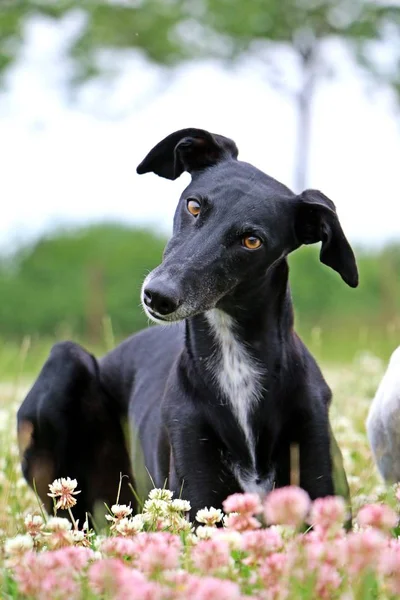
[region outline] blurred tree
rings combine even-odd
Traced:
[[[104,317],[109,316],[118,337],[147,326],[147,319],[140,305],[140,289],[146,274],[160,263],[165,240],[144,229],[134,229],[126,226],[107,223],[69,231],[55,231],[49,236],[44,236],[32,246],[21,249],[8,260],[0,260],[0,336],[20,336],[30,334],[53,335],[63,329],[63,337],[77,334],[87,336],[94,343],[103,337]]]
[[[11,257],[0,257],[0,339],[35,335],[65,337],[78,336],[97,344],[104,336],[105,316],[110,318],[115,335],[118,339],[147,326],[148,321],[140,305],[140,291],[145,275],[160,263],[165,242],[165,238],[156,236],[149,231],[121,225],[105,223],[67,231],[55,231],[49,236],[44,236],[31,246],[19,250]],[[396,332],[400,331],[397,308],[400,304],[400,280],[396,275],[400,268],[400,245],[392,245],[380,250],[356,251],[360,275],[360,286],[356,293],[345,285],[336,272],[320,264],[318,247],[305,247],[290,256],[290,278],[298,324],[306,331],[315,326],[335,330],[340,326],[352,331],[367,323],[384,331],[386,326],[394,327]]]
[[[397,60],[397,70],[381,64],[371,49],[375,42],[393,38],[394,32],[400,30],[400,6],[392,0],[196,0],[85,0],[3,0],[0,10],[0,72],[11,65],[18,52],[26,20],[37,14],[59,19],[72,11],[79,11],[83,17],[81,30],[68,49],[75,65],[73,83],[81,83],[110,71],[110,61],[103,60],[106,52],[136,49],[153,62],[169,67],[194,59],[215,58],[231,64],[249,56],[258,59],[266,77],[278,88],[291,94],[296,105],[298,122],[296,157],[295,187],[298,192],[306,187],[309,156],[312,106],[316,86],[321,78],[335,72],[334,47],[328,43],[334,40],[344,41],[353,59],[377,77],[398,89],[400,95],[399,54]],[[297,77],[290,76],[288,71],[294,67]]]

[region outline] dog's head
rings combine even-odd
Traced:
[[[177,321],[214,308],[239,285],[249,283],[263,276],[272,265],[303,244],[321,243],[320,260],[339,273],[344,281],[353,288],[358,285],[358,274],[354,254],[342,230],[333,202],[319,191],[309,189],[297,196],[283,185],[248,163],[237,160],[238,150],[233,140],[199,129],[190,128],[178,131],[168,136],[153,148],[137,168],[139,174],[153,172],[172,181],[186,171],[191,174],[191,182],[181,195],[174,218],[173,235],[164,252],[163,262],[146,278],[142,290],[142,302],[147,314],[156,322]]]

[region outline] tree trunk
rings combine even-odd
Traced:
[[[301,68],[301,86],[296,95],[297,125],[297,134],[295,164],[295,173],[294,182],[296,194],[302,192],[307,186],[308,182],[309,160],[310,156],[311,136],[312,106],[314,95],[316,79],[315,50],[315,46],[311,46],[307,51],[300,52]]]

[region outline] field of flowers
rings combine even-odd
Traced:
[[[195,531],[185,515],[190,507],[184,498],[173,498],[168,490],[152,490],[139,515],[133,515],[130,506],[118,504],[118,481],[114,506],[104,508],[109,527],[104,531],[91,531],[86,523],[71,522],[57,516],[57,508],[72,508],[79,499],[79,481],[69,480],[68,473],[48,487],[54,501],[55,515],[49,516],[44,513],[34,494],[25,484],[19,467],[15,431],[15,412],[30,383],[20,380],[16,385],[0,383],[0,598],[5,599],[73,600],[77,599],[158,600],[178,599],[205,600],[228,600],[257,598],[268,600],[307,599],[386,600],[400,598],[400,542],[398,538],[398,516],[400,512],[400,490],[383,486],[375,469],[367,443],[364,424],[369,405],[385,367],[381,361],[370,355],[362,355],[352,364],[345,367],[325,367],[324,373],[334,392],[334,400],[331,412],[333,428],[342,449],[352,495],[354,519],[353,531],[345,533],[343,526],[346,509],[341,498],[329,498],[312,503],[302,490],[292,487],[273,491],[262,504],[256,495],[233,495],[225,500],[223,513],[207,506],[196,516],[201,525]],[[304,521],[312,526],[305,532]]]

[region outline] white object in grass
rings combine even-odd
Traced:
[[[400,345],[392,354],[386,371],[380,383],[375,396],[371,404],[366,424],[368,438],[374,458],[380,473],[387,483],[400,482]]]

